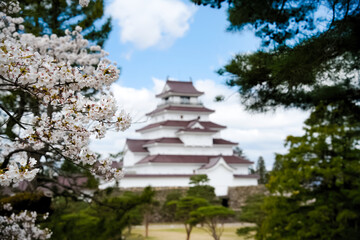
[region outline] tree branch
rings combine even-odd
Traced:
[[[14,121],[18,124],[21,128],[26,129],[19,120],[14,117],[0,102],[0,108]]]

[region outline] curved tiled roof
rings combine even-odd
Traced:
[[[213,144],[217,144],[232,145],[237,145],[237,143],[233,142],[218,138],[214,138],[213,140]]]
[[[178,133],[183,132],[197,132],[210,133],[214,133],[219,131],[209,129],[193,128],[183,128],[185,129],[180,129],[177,131]]]
[[[201,166],[199,169],[209,169],[213,167],[219,162],[221,158],[219,157],[215,157],[217,158],[210,158],[208,163]]]
[[[167,137],[169,138],[163,137],[165,138],[161,138],[150,140],[147,142],[146,142],[145,146],[146,144],[159,143],[169,143],[182,144],[183,142],[178,138],[171,138]]]
[[[183,107],[185,106],[165,106],[167,107],[159,108],[158,108],[149,113],[145,114],[148,116],[153,115],[153,114],[167,110],[168,111],[173,111],[190,112],[203,112],[212,113],[215,111],[210,109],[209,109],[205,107],[200,107],[194,106],[196,107],[189,106]]]
[[[166,143],[179,144],[183,144],[183,142],[178,138],[159,138],[157,139],[153,139],[149,140],[143,139],[127,139],[126,142],[127,146],[130,151],[139,153],[140,152],[148,152],[147,148],[144,146],[148,144],[159,143]],[[233,145],[237,145],[237,143],[231,142],[223,139],[215,138],[213,140],[213,144]]]
[[[160,97],[164,96],[168,94],[170,95],[173,94],[178,94],[176,95],[182,94],[186,96],[187,95],[194,95],[199,96],[203,94],[204,93],[199,91],[194,87],[192,82],[181,81],[177,81],[167,80],[166,84],[169,88],[168,90],[156,95],[156,97]]]
[[[143,145],[147,143],[150,140],[146,140],[140,139],[142,140],[131,139],[127,139],[126,142],[126,144],[129,150],[133,152],[148,152],[146,148],[143,147]]]
[[[179,127],[184,128],[188,126],[192,123],[196,121],[197,120],[186,121],[168,120],[166,121],[164,121],[156,123],[151,124],[144,127],[140,129],[136,130],[138,132],[149,129],[154,128],[160,126],[175,127]],[[206,128],[213,129],[222,129],[226,128],[225,126],[221,125],[208,121],[198,121],[200,124]]]
[[[197,155],[152,155],[146,157],[135,164],[156,163],[178,163],[176,164],[183,163],[196,163],[207,164],[211,161],[210,160],[220,156],[213,156]],[[251,164],[254,163],[244,158],[235,156],[221,156],[228,164]]]

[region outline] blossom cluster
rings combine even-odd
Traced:
[[[79,4],[83,7],[87,7],[90,1],[91,0],[79,0]]]
[[[71,159],[74,163],[92,166],[93,172],[100,173],[108,178],[122,176],[121,170],[112,168],[106,159],[97,164],[97,157],[88,147],[90,137],[103,138],[109,128],[123,131],[129,127],[131,122],[130,116],[123,111],[118,109],[114,98],[109,90],[109,86],[118,79],[119,69],[106,59],[107,53],[98,46],[89,46],[89,42],[79,33],[83,30],[79,26],[73,31],[65,31],[65,36],[60,37],[56,35],[37,37],[31,34],[19,33],[19,29],[23,29],[22,23],[24,19],[9,17],[5,11],[0,11],[0,95],[5,96],[19,91],[36,100],[39,105],[38,114],[30,111],[15,122],[18,124],[14,127],[20,133],[16,139],[0,139],[1,146],[0,159],[2,166],[0,170],[0,184],[5,186],[25,180],[31,180],[35,177],[41,166],[40,158],[30,157],[32,152],[40,153],[46,158],[57,154],[62,159]],[[10,119],[15,119],[11,111],[5,111],[1,106]],[[88,91],[92,89],[97,92],[89,98]],[[18,12],[18,5],[14,4],[10,9]],[[86,5],[89,1],[84,0],[79,3]]]
[[[51,238],[51,232],[48,228],[42,229],[37,225],[35,224],[37,217],[37,213],[33,211],[29,211],[25,210],[17,214],[13,213],[9,216],[0,216],[0,236],[3,239],[17,239],[30,240],[37,239],[42,240]],[[7,203],[2,206],[5,211],[11,211],[12,209],[11,204]],[[44,214],[44,219],[47,218],[48,214]]]

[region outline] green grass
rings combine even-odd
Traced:
[[[126,240],[185,240],[186,238],[185,228],[178,224],[174,225],[175,224],[162,224],[160,225],[150,225],[149,232],[149,237],[147,238],[144,237],[145,231],[143,226],[139,226],[132,229],[132,233],[130,236],[126,236]],[[223,233],[220,240],[243,240],[243,238],[236,235],[236,229],[243,225],[239,224],[237,225],[229,225],[231,226],[226,225]],[[205,231],[201,228],[196,227],[193,230],[190,237],[191,240],[212,240],[213,238]]]

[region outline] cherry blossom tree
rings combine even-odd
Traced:
[[[35,223],[37,218],[38,214],[34,211],[29,212],[26,210],[18,214],[11,213],[12,208],[11,204],[8,203],[3,205],[3,209],[9,212],[9,216],[0,216],[0,235],[1,239],[22,239],[24,240],[39,239],[41,240],[51,238],[51,232],[48,228],[42,229]],[[46,219],[48,216],[48,214],[44,214],[42,219]]]
[[[98,46],[90,46],[80,33],[82,29],[78,26],[73,32],[65,31],[65,36],[59,37],[55,35],[38,37],[23,33],[22,17],[11,17],[13,13],[20,12],[18,1],[7,1],[0,3],[0,93],[3,100],[15,93],[16,99],[9,103],[0,102],[0,115],[1,127],[5,126],[5,131],[0,131],[0,186],[15,186],[25,180],[30,182],[40,173],[45,173],[55,166],[59,166],[65,160],[90,169],[95,174],[100,175],[106,179],[120,179],[123,175],[121,169],[112,168],[112,162],[109,158],[98,159],[96,154],[89,149],[88,145],[91,137],[103,138],[107,130],[112,129],[123,131],[129,127],[131,120],[130,116],[118,108],[109,87],[119,77],[119,69],[106,58],[108,54]],[[7,216],[0,216],[0,223],[3,233],[23,239],[45,239],[51,236],[47,231],[38,231],[38,236],[26,235],[28,230],[37,229],[35,224],[36,212],[23,212]],[[25,100],[30,98],[38,104],[37,111],[32,111]],[[83,7],[87,6],[90,0],[80,0],[79,4]],[[95,90],[98,94],[92,96],[88,94],[89,89]],[[14,236],[20,233],[24,235]]]
[[[2,110],[2,118],[14,122],[12,130],[19,133],[16,138],[1,136],[1,160],[0,184],[5,186],[25,180],[31,181],[40,170],[46,169],[48,159],[54,159],[54,155],[60,156],[62,160],[71,159],[74,163],[93,166],[92,171],[103,175],[108,179],[112,177],[121,178],[121,171],[111,168],[111,161],[107,159],[99,160],[100,164],[95,164],[97,157],[88,147],[90,137],[103,138],[107,129],[125,130],[130,124],[130,117],[123,111],[119,111],[114,98],[109,90],[109,86],[118,78],[119,70],[105,58],[107,53],[98,46],[88,46],[88,41],[82,38],[80,26],[74,32],[66,31],[65,37],[57,37],[56,35],[37,37],[31,34],[19,34],[18,30],[22,29],[22,18],[12,18],[6,14],[19,11],[18,4],[11,2],[7,5],[2,5],[0,28],[0,88],[2,96],[17,91],[29,95],[37,101],[42,111],[38,113],[21,114],[19,119],[17,112],[10,112],[2,103],[0,106]],[[94,89],[100,92],[96,96],[86,97],[85,89]],[[79,1],[84,7],[88,1]],[[26,112],[27,108],[22,110],[20,105],[18,111]]]

